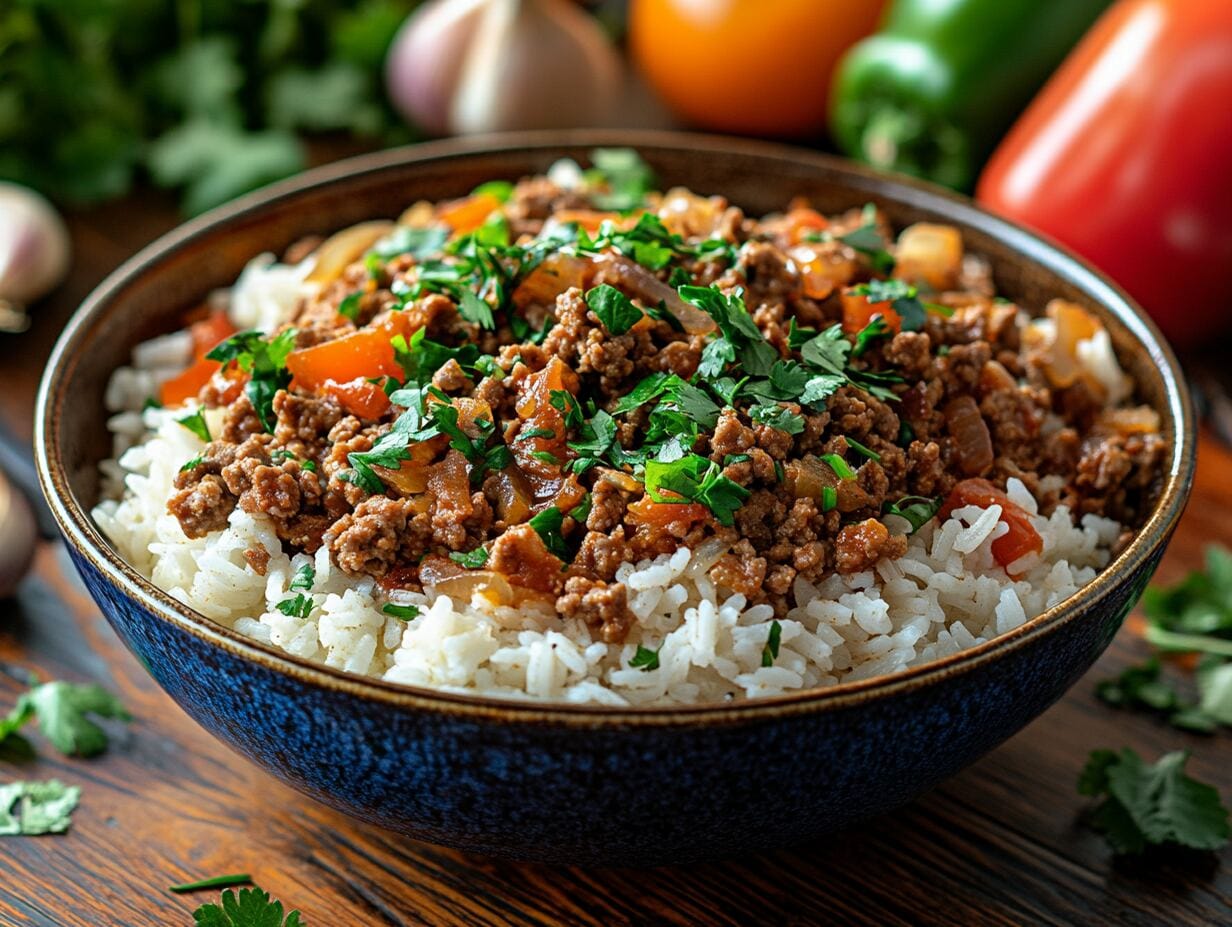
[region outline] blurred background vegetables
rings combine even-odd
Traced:
[[[1219,331],[1230,315],[1227,279],[1232,258],[1232,3],[1227,0],[1121,0],[1095,25],[1001,143],[981,177],[976,196],[989,208],[1044,232],[1075,249],[1113,277],[1151,312],[1171,341],[1189,345]]]
[[[959,189],[969,189],[995,142],[1110,0],[895,0],[888,7],[884,27],[849,50],[836,70],[830,124],[834,139],[846,154],[880,168],[911,174]]]
[[[1180,343],[1213,331],[1232,314],[1220,288],[1232,260],[1232,0],[653,0],[67,0],[4,0],[0,8],[0,178],[33,188],[67,209],[124,196],[136,186],[153,184],[179,191],[183,212],[194,214],[322,160],[437,135],[579,126],[676,126],[803,141],[967,192],[1017,116],[1024,114],[984,172],[978,194],[986,205],[1068,243],[1127,287]],[[0,197],[0,296],[10,307],[36,299],[62,274],[65,235],[43,202]],[[21,328],[26,317],[0,307],[0,328]],[[1068,61],[1064,58],[1110,6]]]
[[[569,0],[433,0],[417,11],[400,31],[389,54],[386,69],[390,97],[401,112],[424,129],[439,134],[488,132],[512,129],[563,128],[603,124],[609,118],[619,90],[622,61],[598,22]]]
[[[26,326],[25,305],[43,296],[57,285],[67,272],[69,261],[69,237],[63,222],[49,202],[34,191],[13,183],[0,182],[0,330],[23,330]]]
[[[666,0],[631,0],[629,12],[629,40],[632,57],[653,87],[679,116],[698,127],[720,131],[778,136],[816,137],[823,131],[832,67],[844,50],[875,27],[883,4],[878,0]]]

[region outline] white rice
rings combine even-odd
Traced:
[[[198,438],[174,421],[184,410],[140,409],[145,397],[186,362],[190,348],[180,335],[142,344],[134,353],[134,366],[116,371],[106,395],[118,458],[102,463],[105,500],[94,509],[95,520],[125,558],[156,585],[212,620],[291,654],[353,673],[440,690],[530,699],[622,705],[677,704],[766,696],[900,672],[1005,634],[1081,589],[1107,564],[1120,524],[1088,514],[1076,525],[1064,506],[1045,518],[1025,485],[1011,478],[1007,496],[1028,513],[1044,541],[1043,550],[1011,565],[1014,579],[992,557],[991,543],[1007,531],[999,506],[958,508],[945,523],[931,522],[910,538],[906,555],[861,574],[831,576],[817,586],[797,577],[793,590],[796,606],[778,621],[781,645],[772,666],[761,665],[775,617],[770,605],[754,605],[716,584],[709,572],[725,551],[716,541],[617,569],[638,623],[623,644],[603,644],[582,621],[562,619],[551,610],[497,608],[478,595],[470,603],[431,593],[394,592],[393,601],[421,609],[409,623],[381,613],[385,598],[371,578],[350,578],[331,564],[325,547],[314,556],[285,554],[268,518],[235,510],[227,528],[200,539],[187,539],[166,506],[178,468],[203,449]],[[270,330],[289,317],[305,288],[306,268],[277,265],[264,258],[250,266],[231,293],[229,310],[239,325]],[[277,610],[297,569],[313,563],[312,611],[306,620]],[[640,646],[658,651],[658,667],[649,671],[628,666]],[[265,577],[255,572],[243,553],[259,547],[270,554]]]

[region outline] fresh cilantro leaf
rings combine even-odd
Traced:
[[[459,313],[463,319],[488,330],[495,328],[495,323],[491,305],[468,288],[461,288],[458,306]]]
[[[409,621],[420,615],[420,609],[414,605],[404,605],[391,602],[386,602],[382,607],[381,612],[403,621]]]
[[[361,301],[364,294],[362,291],[356,291],[347,295],[339,304],[337,310],[337,314],[353,322],[356,322],[359,314]]]
[[[882,315],[875,315],[868,324],[857,333],[851,353],[855,357],[860,357],[865,353],[874,341],[886,336],[892,331]]]
[[[910,523],[912,535],[932,519],[940,509],[942,500],[937,498],[909,495],[901,498],[895,503],[887,503],[883,513],[895,515],[904,519]]]
[[[628,393],[619,399],[612,411],[616,414],[621,414],[629,412],[657,398],[664,392],[665,384],[672,375],[666,373],[658,372],[649,375],[642,380]]]
[[[40,730],[62,754],[86,757],[94,756],[106,750],[108,738],[105,732],[91,720],[90,716],[128,722],[133,719],[117,698],[96,684],[79,685],[63,681],[53,681],[35,686],[21,696],[10,718],[19,716],[28,718],[31,713],[36,717]]]
[[[601,284],[587,291],[585,298],[588,306],[612,335],[623,335],[635,324],[643,318],[643,313],[633,304],[631,300],[617,289],[607,284]]]
[[[598,410],[592,418],[581,426],[577,439],[568,443],[569,448],[580,456],[597,458],[607,454],[616,441],[617,427],[613,417],[603,410]]]
[[[1149,766],[1132,750],[1127,748],[1118,753],[1107,750],[1093,751],[1079,779],[1078,789],[1081,794],[1104,799],[1090,814],[1090,823],[1103,834],[1116,854],[1140,854],[1149,846],[1173,845],[1200,850],[1215,850],[1227,845],[1229,836],[1228,813],[1215,789],[1185,775],[1184,770],[1189,754],[1183,751],[1168,753]]]
[[[805,426],[804,417],[777,403],[767,403],[752,406],[750,410],[750,416],[756,422],[767,425],[791,435],[799,434],[804,431]]]
[[[451,552],[449,555],[450,559],[468,569],[481,569],[486,563],[489,555],[487,550],[481,546],[469,552]]]
[[[311,562],[306,562],[299,567],[295,572],[289,584],[289,589],[293,591],[310,591],[315,580],[315,571]]]
[[[743,297],[743,291],[738,288],[727,295],[715,286],[680,286],[677,291],[681,299],[705,311],[714,319],[726,341],[734,348],[737,359],[745,372],[753,376],[767,376],[779,357],[777,350],[767,342],[746,308]]]
[[[531,427],[529,428],[523,428],[518,434],[514,440],[519,441],[530,440],[536,438],[554,439],[557,433],[552,429],[537,427]]]
[[[659,668],[659,655],[663,645],[656,649],[652,650],[639,644],[634,655],[628,662],[630,668],[640,669],[644,672],[649,672]]]
[[[876,226],[876,207],[871,203],[864,206],[861,225],[854,230],[838,236],[839,240],[867,258],[875,273],[886,275],[892,272],[896,262],[894,256],[887,250],[888,244]]]
[[[179,472],[185,472],[193,469],[201,464],[205,458],[199,455],[188,460],[179,468]]]
[[[492,196],[502,203],[506,203],[513,195],[515,188],[512,182],[501,180],[492,180],[481,184],[473,189],[470,195],[474,197],[479,196]]]
[[[206,356],[224,365],[234,361],[250,377],[244,391],[267,432],[273,432],[276,422],[272,407],[274,395],[289,385],[291,376],[286,367],[287,356],[294,350],[298,331],[294,328],[287,328],[267,340],[259,331],[249,330],[232,336],[213,348]]]
[[[569,560],[568,549],[561,531],[565,515],[556,506],[550,506],[532,517],[528,523],[540,537],[549,551],[563,561]]]
[[[285,598],[276,604],[275,608],[280,612],[289,617],[295,617],[306,621],[315,606],[311,596],[301,593],[294,596]]]
[[[694,454],[688,454],[676,460],[648,460],[645,465],[645,490],[653,501],[663,503],[687,501],[700,503],[707,506],[721,525],[730,526],[734,524],[734,514],[751,494],[743,486],[722,475],[720,465]],[[664,491],[675,493],[683,499],[663,496]]]
[[[781,624],[776,620],[771,623],[768,635],[767,642],[762,651],[761,664],[764,667],[768,667],[773,666],[778,657],[780,649],[781,633]]]
[[[198,408],[194,412],[177,418],[176,421],[203,441],[209,442],[211,437],[208,425],[204,415],[204,408]]]
[[[918,291],[916,287],[901,280],[893,279],[875,279],[851,288],[849,292],[863,296],[873,305],[888,302],[896,314],[900,317],[902,330],[907,331],[918,331],[924,327],[926,316],[925,306],[918,297]]]
[[[475,344],[468,343],[455,348],[427,339],[424,328],[419,328],[408,338],[397,334],[391,341],[395,350],[395,359],[403,370],[406,382],[425,386],[431,382],[433,375],[450,360],[455,360],[464,368],[474,365],[480,356],[479,348]]]
[[[625,211],[637,208],[643,205],[647,194],[653,190],[655,180],[653,172],[636,151],[629,148],[596,149],[591,152],[592,171],[587,172],[587,178],[605,185],[606,189],[592,194],[591,200],[597,208],[606,210]]]
[[[224,891],[218,904],[210,903],[203,905],[193,912],[195,927],[306,927],[299,911],[295,910],[285,916],[282,902],[272,900],[268,893],[258,888],[240,888],[238,895],[231,889]]]
[[[18,781],[0,785],[0,836],[33,835],[64,833],[71,826],[71,814],[79,802],[81,791],[78,786],[67,786],[55,779],[40,781]],[[16,804],[17,814],[12,813]]]

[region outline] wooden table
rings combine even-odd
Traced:
[[[1095,683],[1145,655],[1146,647],[1126,632],[1062,701],[1000,749],[899,813],[790,851],[725,863],[649,871],[546,868],[481,858],[420,843],[348,819],[290,790],[224,748],[188,719],[127,653],[81,588],[57,545],[45,544],[16,599],[0,606],[0,711],[11,706],[31,669],[48,678],[98,681],[119,694],[138,719],[105,756],[91,761],[64,760],[35,735],[40,756],[32,762],[0,761],[0,781],[54,776],[83,787],[82,802],[67,836],[0,839],[0,925],[190,925],[192,909],[217,893],[181,898],[164,891],[169,884],[231,872],[250,871],[264,888],[302,912],[311,927],[418,924],[902,924],[1232,924],[1232,852],[1216,863],[1178,868],[1114,864],[1101,839],[1078,824],[1083,802],[1073,785],[1090,749],[1130,745],[1149,758],[1180,747],[1192,750],[1191,771],[1232,799],[1232,737],[1186,735],[1145,716],[1111,710],[1093,697]],[[87,290],[119,261],[176,221],[171,201],[148,196],[74,217],[75,272],[26,335],[0,339],[0,416],[18,433],[27,434],[38,373],[60,325]],[[1202,546],[1219,538],[1232,545],[1232,454],[1204,436],[1195,496],[1158,576],[1170,582],[1200,562]]]

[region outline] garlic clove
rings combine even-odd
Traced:
[[[67,272],[70,255],[69,235],[63,221],[48,201],[32,190],[13,183],[0,182],[0,301],[19,307],[45,295],[61,281]]]
[[[490,0],[470,45],[454,95],[450,121],[453,130],[463,134],[506,130],[575,127],[603,123],[612,109],[621,75],[620,61],[595,21],[567,0]]]
[[[7,477],[0,471],[0,599],[11,596],[26,573],[34,557],[37,539],[37,528],[31,508],[25,497],[15,489]]]

